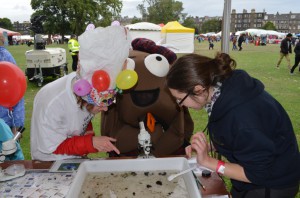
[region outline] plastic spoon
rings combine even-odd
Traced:
[[[168,175],[168,179],[167,177],[168,181],[171,181],[175,178],[188,172],[193,170],[197,168],[197,166],[190,168],[180,172],[176,174],[171,174],[169,177]]]

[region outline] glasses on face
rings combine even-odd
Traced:
[[[188,92],[181,100],[177,99],[176,100],[177,104],[180,105],[183,103],[190,94],[190,92]]]

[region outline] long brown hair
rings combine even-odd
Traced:
[[[77,103],[80,107],[82,110],[84,106],[85,106],[88,112],[91,112],[94,106],[93,104],[90,104],[86,102],[86,101],[81,98],[83,97],[78,96],[74,93],[76,97],[77,101]]]
[[[217,82],[221,82],[225,79],[229,77],[236,66],[236,61],[231,58],[228,54],[222,53],[218,53],[215,58],[211,58],[204,56],[196,54],[191,54],[183,56],[177,60],[171,68],[166,77],[166,83],[169,88],[175,89],[183,93],[190,93],[193,95],[197,94],[193,92],[195,86],[200,85],[204,87],[207,91],[211,86],[215,86]]]

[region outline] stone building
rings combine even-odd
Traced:
[[[30,27],[31,23],[29,21],[25,21],[22,23],[21,23],[17,21],[13,23],[14,32],[15,31],[19,32],[23,35],[28,35],[30,34],[30,30],[27,29],[27,27]]]
[[[291,12],[287,14],[279,14],[279,12],[275,13],[277,14],[266,14],[264,20],[265,21],[267,22],[268,21],[272,22],[275,26],[278,32],[289,33],[287,32],[296,33],[300,33],[300,13],[293,13]]]
[[[253,8],[249,14],[245,8],[242,13],[238,13],[234,8],[231,13],[230,30],[232,32],[242,31],[250,28],[257,29],[261,29],[267,22],[271,22],[276,26],[276,31],[286,33],[290,32],[293,33],[300,33],[300,13],[293,13],[291,12],[287,14],[279,14],[278,12],[275,14],[267,14],[264,9],[262,12],[257,12]],[[214,19],[222,20],[222,16],[209,17],[209,16],[200,17],[196,16],[197,17],[193,17],[201,33],[201,28],[204,22]]]
[[[254,10],[253,8],[249,14],[245,8],[242,13],[237,13],[235,9],[233,9],[231,15],[230,31],[233,32],[241,31],[244,30],[252,28],[258,29],[262,28],[264,24],[264,20],[266,13],[265,11],[261,12],[255,12],[255,8]]]

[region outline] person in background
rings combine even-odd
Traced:
[[[209,42],[209,50],[212,49],[213,50],[214,49],[214,45],[213,40],[212,38]]]
[[[237,40],[236,36],[233,36],[232,41],[233,45],[232,50],[238,50],[236,44]]]
[[[290,69],[290,74],[294,75],[293,74],[295,69],[299,64],[300,60],[300,42],[297,42],[297,43],[294,49],[295,55],[295,62],[291,70]],[[300,69],[299,67],[299,71],[300,73]]]
[[[75,71],[77,70],[78,60],[78,54],[80,46],[77,40],[77,37],[74,33],[73,35],[72,33],[71,38],[68,42],[68,47],[72,57],[72,70]]]
[[[297,38],[295,42],[295,44],[296,46],[299,41],[299,38]]]
[[[248,44],[249,43],[249,39],[248,32],[245,36],[245,44]]]
[[[285,57],[288,63],[288,68],[291,69],[291,67],[289,53],[292,53],[292,49],[291,42],[292,35],[293,34],[289,33],[285,36],[287,37],[281,41],[280,48],[280,57],[279,59],[276,67],[279,68],[279,66],[283,58],[284,57]]]
[[[245,34],[241,34],[238,39],[238,43],[239,51],[242,51],[243,47],[242,49],[242,44],[245,40],[244,36],[245,38]]]
[[[111,26],[104,28],[99,27],[93,30],[88,30],[79,36],[80,50],[80,61],[77,73],[73,72],[46,85],[37,94],[34,100],[30,134],[31,148],[31,156],[33,160],[50,161],[81,157],[90,153],[105,152],[113,151],[119,154],[119,150],[112,144],[117,140],[106,136],[95,136],[91,121],[95,114],[107,110],[109,105],[113,104],[115,96],[118,92],[115,81],[117,76],[126,66],[131,41],[126,28],[119,26]]]
[[[22,126],[24,126],[25,118],[25,112],[24,97],[12,108],[11,112],[8,108],[0,105],[0,116],[11,129],[14,135],[15,134],[16,134],[17,129]],[[16,62],[14,58],[11,54],[4,46],[5,39],[3,35],[3,34],[0,33],[0,61],[5,61],[10,62],[16,65]]]
[[[178,100],[178,104],[198,110],[205,109],[209,116],[207,126],[210,142],[208,142],[204,132],[196,132],[191,139],[191,146],[186,147],[186,155],[190,158],[194,150],[196,153],[197,163],[231,179],[232,187],[231,192],[232,198],[267,198],[293,198],[298,193],[300,173],[299,168],[300,160],[299,149],[291,121],[287,113],[279,102],[266,91],[262,82],[252,77],[246,71],[235,69],[236,63],[228,54],[220,53],[213,58],[203,56],[195,54],[186,55],[178,59],[171,68],[166,77],[166,84],[174,97]],[[213,149],[226,158],[227,162],[211,157],[208,153]]]
[[[201,43],[202,39],[200,35],[197,37],[198,42]]]

